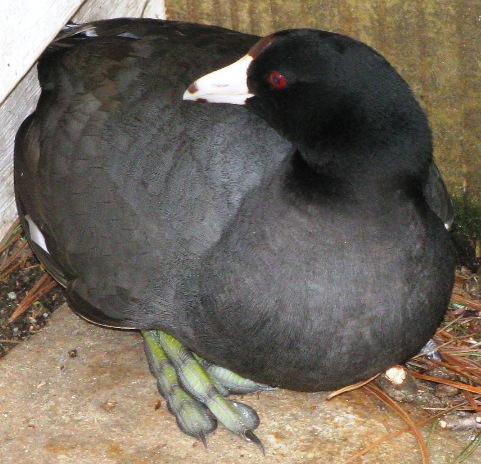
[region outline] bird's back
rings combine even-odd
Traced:
[[[89,319],[108,325],[139,327],[149,326],[152,313],[162,312],[165,327],[182,317],[170,306],[177,284],[199,258],[218,238],[235,213],[247,191],[262,181],[291,150],[290,145],[265,123],[244,109],[227,106],[193,105],[182,101],[182,93],[195,76],[239,57],[257,38],[219,28],[168,22],[120,20],[95,24],[82,36],[67,34],[44,55],[38,67],[42,93],[36,112],[25,121],[17,137],[15,167],[17,200],[24,225],[38,254],[52,273],[67,286],[72,308]],[[32,233],[35,227],[46,241],[42,246]]]

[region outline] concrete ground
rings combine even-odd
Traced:
[[[163,403],[156,409],[160,399],[145,360],[140,336],[136,333],[108,330],[91,325],[78,318],[65,306],[54,312],[50,325],[9,353],[0,363],[0,462],[4,464],[43,464],[58,463],[99,464],[202,464],[206,463],[244,464],[339,464],[380,437],[404,427],[403,423],[391,412],[361,391],[351,392],[326,402],[324,393],[307,394],[284,391],[274,391],[246,396],[243,401],[255,408],[261,417],[261,424],[256,433],[266,446],[266,457],[253,445],[219,428],[208,440],[209,446],[206,451],[201,443],[181,433]],[[355,462],[367,464],[421,464],[420,452],[412,435],[407,433],[377,448]],[[470,435],[437,429],[430,444],[431,464],[449,464],[468,442]],[[465,463],[481,463],[481,451],[477,450]]]

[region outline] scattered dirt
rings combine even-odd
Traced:
[[[63,303],[65,302],[65,296],[62,288],[58,285],[48,293],[43,295],[18,318],[14,322],[9,322],[10,317],[20,301],[24,298],[30,286],[45,272],[37,262],[33,259],[26,260],[26,268],[13,271],[8,277],[0,282],[0,358],[8,353],[8,351],[23,340],[28,338],[47,324],[51,313]]]
[[[20,233],[19,226],[15,226],[0,247],[0,358],[4,356],[14,347],[48,324],[51,313],[65,301],[63,289],[57,284],[46,293],[44,293],[45,287],[51,287],[51,279],[46,280],[44,287],[39,289],[38,296],[14,321],[10,320],[19,305],[39,280],[46,272],[33,255],[25,239]]]

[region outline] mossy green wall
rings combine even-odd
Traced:
[[[343,33],[364,41],[385,55],[411,85],[429,115],[435,138],[435,156],[458,204],[467,204],[470,209],[470,235],[481,240],[481,0],[420,0],[414,1],[392,0],[306,0],[166,0],[167,18],[213,24],[262,35],[280,29],[296,27],[311,27]]]

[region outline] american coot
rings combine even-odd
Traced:
[[[216,27],[169,21],[121,19],[68,27],[42,56],[38,68],[42,93],[36,112],[24,121],[16,139],[15,186],[19,213],[33,249],[49,271],[66,287],[69,304],[79,315],[99,325],[142,330],[150,367],[182,430],[200,439],[215,428],[217,418],[232,431],[259,443],[253,432],[259,420],[250,407],[223,398],[230,392],[246,392],[269,386],[308,391],[333,389],[366,379],[416,354],[432,335],[443,317],[453,283],[453,251],[443,223],[450,224],[452,212],[444,184],[432,158],[432,141],[427,119],[404,81],[383,57],[366,45],[342,35],[314,30],[288,30],[261,38]],[[237,104],[214,105],[183,101],[183,92],[185,99]],[[201,75],[223,68],[194,82]]]

